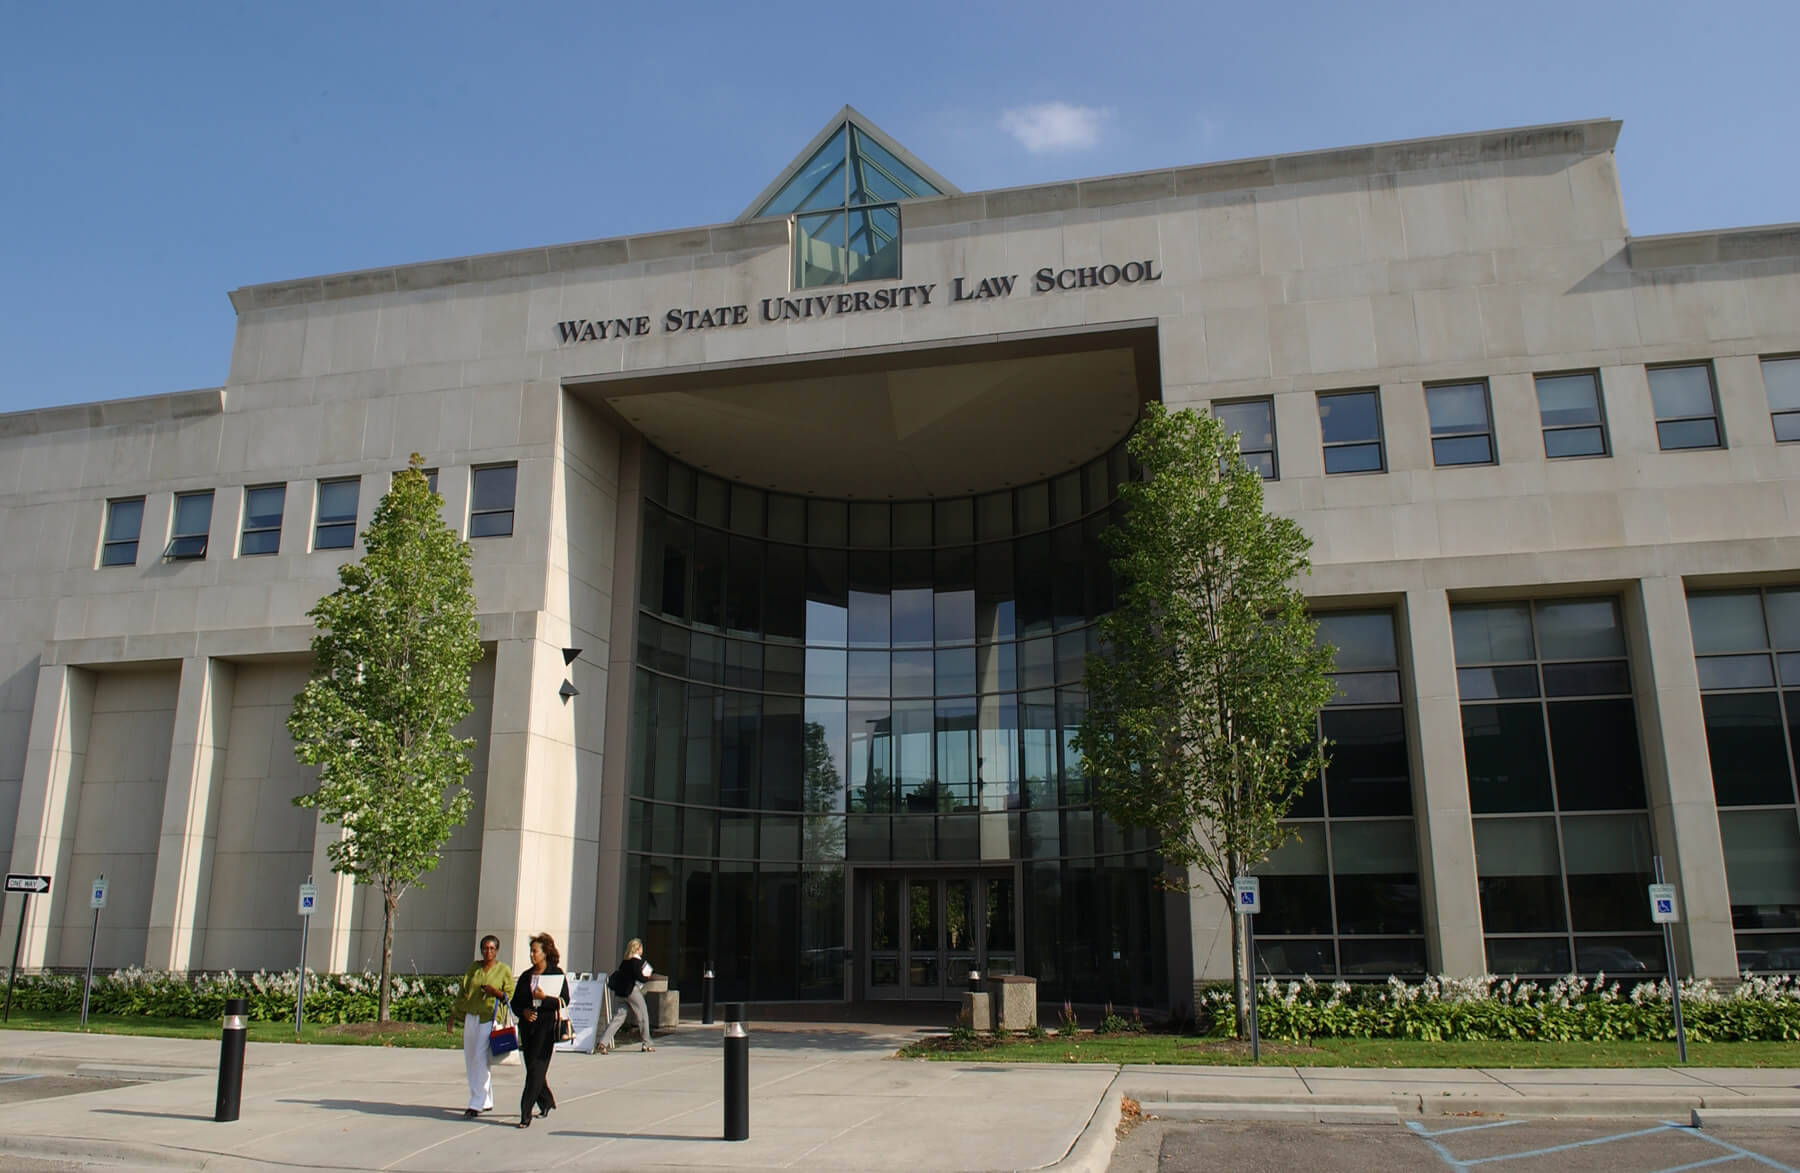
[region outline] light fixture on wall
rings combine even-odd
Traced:
[[[565,680],[559,688],[559,696],[566,705],[570,698],[579,695],[579,690],[575,687],[571,681]]]
[[[570,665],[579,657],[582,649],[564,647],[562,651],[565,666]]]

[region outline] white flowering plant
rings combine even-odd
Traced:
[[[213,1019],[221,1017],[226,998],[247,998],[251,1020],[276,1021],[294,1017],[297,980],[295,971],[222,972],[186,974],[130,968],[95,975],[89,1013],[102,1015]],[[334,1024],[376,1021],[381,981],[379,975],[369,972],[324,974],[308,970],[306,977],[306,1015],[309,1021]],[[390,1018],[401,1022],[446,1022],[460,978],[456,976],[395,975],[389,980]],[[78,1011],[82,1000],[82,976],[56,973],[19,974],[14,995],[15,1004],[26,1009],[53,1013]]]
[[[1263,979],[1258,985],[1260,1034],[1268,1038],[1295,1041],[1329,1037],[1440,1040],[1533,1040],[1582,1042],[1674,1039],[1668,980],[1622,982],[1601,973],[1591,978],[1575,975],[1552,980],[1490,975],[1474,978],[1434,976],[1412,984],[1391,976],[1385,984]],[[1680,987],[1687,1037],[1696,1041],[1800,1041],[1800,976],[1747,976],[1729,990],[1721,990],[1709,979],[1684,979]],[[1219,985],[1200,992],[1197,1019],[1201,1031],[1221,1038],[1232,1034],[1233,1022],[1231,988]]]

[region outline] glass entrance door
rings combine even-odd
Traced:
[[[966,989],[970,969],[997,974],[1013,973],[1017,958],[1015,886],[1011,873],[886,872],[868,876],[859,886],[862,899],[859,922],[862,941],[861,997],[875,999],[952,1000]]]

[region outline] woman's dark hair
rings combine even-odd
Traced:
[[[560,953],[552,936],[546,932],[532,936],[529,943],[540,945],[544,953],[548,965],[560,967]]]
[[[499,946],[499,939],[494,935],[490,934],[484,936],[480,939],[479,946],[484,947],[491,941],[498,950]]]

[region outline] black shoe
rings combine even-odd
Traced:
[[[554,1105],[550,1106],[540,1106],[538,1113],[540,1118],[547,1117],[550,1113]]]
[[[464,1115],[465,1118],[475,1118],[479,1115],[478,1110],[471,1108],[465,1110]]]
[[[527,1115],[518,1123],[517,1127],[521,1129],[529,1128],[531,1123],[531,1118]]]

